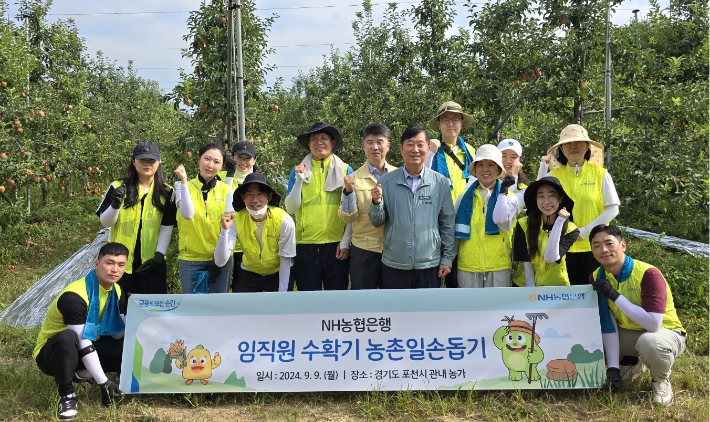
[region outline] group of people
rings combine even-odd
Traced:
[[[198,153],[199,174],[190,180],[182,164],[173,171],[179,180],[171,187],[164,179],[159,148],[149,141],[136,145],[125,177],[110,184],[96,213],[105,227],[111,227],[110,243],[102,248],[92,273],[63,290],[51,306],[34,350],[39,369],[55,378],[60,392],[58,418],[73,419],[78,413],[72,382],[83,376],[93,378],[101,387],[107,405],[121,394],[103,372],[115,362],[116,349],[121,347],[126,297],[133,293],[167,293],[166,253],[174,225],[179,230],[178,265],[182,294],[241,292],[424,288],[463,288],[560,286],[592,283],[600,298],[600,316],[607,361],[607,382],[615,388],[650,367],[655,401],[666,405],[673,399],[669,379],[672,362],[685,348],[686,334],[675,313],[670,287],[655,267],[627,257],[619,228],[607,225],[619,212],[620,202],[610,175],[603,167],[602,144],[592,140],[582,125],[568,125],[541,159],[537,180],[529,182],[522,168],[523,147],[516,139],[505,139],[497,145],[485,144],[475,149],[459,135],[475,121],[458,103],[449,100],[439,107],[427,127],[440,134],[434,140],[424,126],[411,126],[401,134],[399,148],[404,164],[398,169],[387,162],[391,133],[385,125],[377,123],[364,127],[362,135],[363,164],[355,171],[333,152],[345,144],[337,128],[319,121],[296,139],[309,153],[291,170],[284,202],[256,167],[257,151],[250,142],[236,142],[229,157],[221,143],[206,143]]]

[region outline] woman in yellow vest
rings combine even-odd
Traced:
[[[494,145],[485,144],[479,147],[468,171],[477,178],[471,182],[457,200],[455,220],[455,235],[458,252],[458,287],[476,288],[485,287],[510,287],[511,278],[510,239],[509,232],[517,214],[517,198],[508,190],[514,183],[513,176],[507,176],[502,183],[498,178],[504,171],[499,149]]]
[[[583,285],[588,283],[588,275],[598,267],[587,239],[592,228],[600,224],[608,224],[618,215],[620,201],[611,177],[603,167],[603,146],[589,138],[587,131],[581,125],[573,124],[567,126],[561,131],[559,141],[548,150],[548,155],[542,157],[537,179],[544,176],[549,169],[551,175],[559,179],[565,191],[576,204],[571,219],[579,229],[579,238],[570,249],[566,257],[569,280],[572,285]]]
[[[120,243],[127,247],[129,252],[126,270],[118,284],[128,294],[136,293],[149,294],[167,294],[166,264],[164,258],[176,220],[176,211],[172,196],[172,188],[164,182],[160,152],[157,146],[150,142],[141,142],[134,148],[131,162],[125,169],[126,176],[112,183],[107,190],[96,213],[104,227],[111,228],[110,241]]]
[[[296,256],[295,222],[285,211],[278,207],[280,196],[270,186],[265,176],[259,173],[250,173],[235,192],[233,203],[234,213],[225,213],[222,217],[222,229],[215,249],[214,258],[217,265],[223,265],[229,257],[237,238],[242,246],[243,255],[240,267],[234,269],[238,274],[239,284],[234,292],[287,291],[292,258]]]
[[[569,249],[579,236],[579,231],[574,224],[568,220],[575,207],[574,203],[565,192],[559,180],[551,176],[546,176],[530,185],[525,192],[525,202],[528,215],[518,220],[515,231],[513,252],[514,260],[523,263],[525,287],[544,286],[561,286],[571,284],[568,277],[565,255]]]
[[[213,257],[219,234],[222,214],[227,210],[227,203],[231,209],[232,193],[231,187],[216,178],[226,159],[226,152],[220,144],[208,143],[199,150],[199,175],[188,181],[184,166],[180,164],[175,171],[180,180],[175,186],[176,198],[176,205],[179,210],[177,221],[179,232],[179,274],[183,294],[190,293],[227,293],[231,276],[233,261],[231,256],[224,266],[217,266],[214,262]]]

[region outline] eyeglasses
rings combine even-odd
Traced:
[[[439,119],[439,121],[444,124],[458,124],[462,122],[462,119],[460,118],[443,118]]]

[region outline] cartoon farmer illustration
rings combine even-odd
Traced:
[[[539,346],[540,338],[534,331],[534,328],[527,322],[506,316],[502,321],[507,321],[508,324],[497,329],[493,337],[495,346],[502,351],[502,358],[504,363],[509,370],[509,380],[514,381],[520,381],[524,372],[527,375],[529,382],[540,380],[540,376],[537,369],[537,365],[543,360],[544,355],[542,350]]]
[[[206,380],[212,376],[212,370],[221,364],[221,357],[218,352],[215,352],[214,359],[211,359],[209,350],[205,349],[203,345],[199,345],[185,356],[184,353],[184,344],[180,339],[179,345],[171,344],[170,356],[176,358],[175,363],[178,369],[182,369],[182,375],[186,380],[185,384],[190,385],[195,380],[199,380],[204,386],[209,382]],[[183,350],[176,350],[181,346]]]

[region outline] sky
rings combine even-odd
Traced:
[[[190,11],[200,8],[197,0],[124,0],[120,2],[101,0],[61,0],[54,2],[49,12],[48,21],[72,18],[85,42],[88,54],[93,57],[98,50],[124,68],[131,59],[138,76],[158,81],[162,91],[169,92],[179,81],[179,68],[191,71],[190,59],[181,57],[181,48],[188,47],[182,36],[187,33],[186,22]],[[283,78],[285,87],[292,86],[291,81],[298,73],[323,64],[323,56],[329,54],[332,47],[346,52],[355,41],[351,25],[356,13],[362,9],[360,0],[256,0],[257,15],[264,17],[278,15],[268,34],[268,45],[275,47],[275,53],[267,57],[266,63],[279,67],[267,75],[267,85],[272,85],[279,78]],[[618,25],[627,24],[633,17],[632,10],[639,9],[639,19],[643,19],[650,8],[649,0],[627,0],[620,4],[612,18],[612,22]],[[468,11],[463,1],[456,0],[455,26],[467,26]],[[372,0],[374,17],[381,15],[387,7],[387,0]],[[419,2],[408,0],[390,0],[399,2],[401,9],[406,9]],[[11,3],[5,18],[16,19],[17,7]],[[669,0],[660,0],[661,7],[667,6]],[[454,27],[450,32],[458,31]]]

